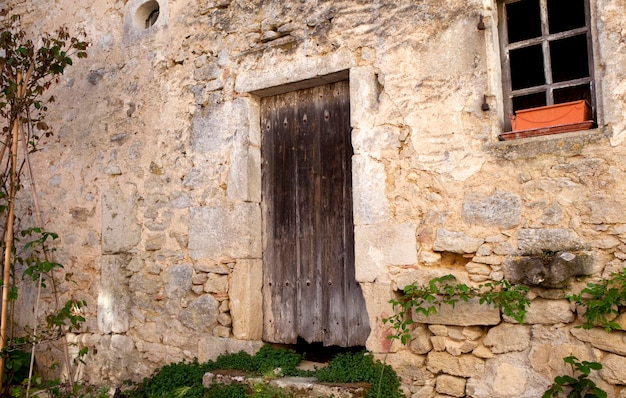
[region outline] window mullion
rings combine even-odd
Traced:
[[[548,38],[550,33],[549,30],[549,20],[547,4],[547,0],[540,0],[540,10],[542,34],[542,48],[544,63],[545,82],[548,87],[546,91],[546,103],[550,105],[554,104],[552,84],[553,83],[552,74],[550,51]]]
[[[595,92],[595,83],[594,79],[595,73],[594,69],[595,69],[593,61],[593,47],[591,35],[591,18],[589,0],[585,0],[584,4],[585,10],[585,22],[587,43],[588,59],[588,64],[590,80],[591,104],[594,120],[597,116],[597,106]]]
[[[510,64],[510,54],[508,36],[507,12],[505,4],[504,2],[498,4],[498,17],[501,22],[500,27],[501,49],[502,53],[501,63],[503,75],[504,97],[504,111],[505,115],[513,114],[512,89],[512,84]],[[507,115],[504,120],[505,129],[511,130],[510,120]]]
[[[511,44],[506,45],[509,50],[512,50],[529,46],[541,44],[544,40],[551,41],[558,40],[582,34],[587,34],[590,29],[583,27],[561,32],[555,33],[547,35],[516,42]]]

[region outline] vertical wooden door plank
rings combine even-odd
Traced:
[[[294,201],[296,196],[294,184],[296,162],[295,153],[295,135],[292,131],[294,124],[293,111],[285,105],[290,103],[290,99],[285,95],[263,99],[265,119],[270,120],[272,138],[263,137],[263,155],[269,160],[263,173],[268,175],[266,181],[273,184],[264,188],[266,195],[265,202],[272,202],[266,206],[272,211],[267,217],[266,232],[272,238],[266,240],[264,251],[264,299],[269,303],[265,306],[271,313],[266,324],[267,341],[295,343],[297,339],[296,316],[296,302],[297,262],[296,243],[293,238],[296,228],[296,208]]]
[[[297,198],[298,232],[297,241],[299,252],[299,271],[300,279],[299,284],[298,323],[300,336],[308,342],[320,341],[320,316],[319,297],[317,289],[318,275],[317,268],[319,249],[317,238],[319,234],[319,215],[317,211],[319,204],[319,152],[318,135],[314,103],[316,98],[315,89],[299,90],[296,103],[298,117],[297,166]]]
[[[273,303],[272,282],[274,277],[272,264],[276,264],[276,252],[272,248],[276,239],[274,231],[274,226],[276,221],[275,208],[274,188],[277,180],[271,170],[275,170],[275,158],[278,151],[273,151],[275,134],[273,133],[275,126],[273,110],[275,106],[271,98],[266,98],[261,103],[261,118],[262,140],[261,150],[262,162],[262,197],[263,233],[263,320],[264,324],[263,331],[263,341],[274,341],[277,337],[275,328],[276,320],[274,314]]]
[[[322,171],[323,191],[322,209],[323,215],[323,263],[324,299],[327,317],[326,334],[324,340],[324,345],[336,345],[345,346],[347,342],[347,333],[345,321],[346,311],[345,283],[346,249],[343,234],[343,220],[345,216],[343,202],[343,171],[346,161],[343,145],[346,133],[346,126],[340,123],[344,120],[339,116],[343,111],[342,107],[347,105],[342,99],[343,90],[340,83],[326,86],[325,96],[326,100],[320,110],[323,119],[320,131],[321,143],[324,158]]]

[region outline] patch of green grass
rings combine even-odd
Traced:
[[[133,389],[125,393],[127,398],[235,398],[246,397],[269,398],[289,398],[288,394],[278,388],[262,383],[256,384],[251,388],[236,384],[229,385],[213,384],[208,388],[203,387],[202,378],[205,373],[219,369],[230,369],[243,371],[257,376],[272,374],[276,368],[281,368],[280,375],[293,376],[316,376],[320,381],[341,383],[350,382],[368,382],[372,387],[367,397],[388,398],[399,398],[403,396],[399,389],[401,381],[391,367],[374,360],[372,356],[364,352],[339,354],[330,363],[328,367],[312,371],[303,371],[296,369],[302,359],[301,355],[292,350],[264,345],[254,357],[242,351],[238,353],[219,356],[216,360],[201,364],[196,359],[192,362],[181,362],[167,365],[159,369],[150,377],[145,379]]]
[[[330,363],[327,367],[318,370],[316,375],[319,381],[324,382],[353,383],[351,382],[368,382],[371,386],[367,396],[373,398],[399,398],[404,396],[400,390],[400,379],[391,367],[377,360],[374,360],[372,355],[363,351],[356,353],[348,353],[338,354]]]
[[[237,384],[232,384],[228,385],[224,384],[219,384],[215,383],[210,386],[206,391],[206,397],[225,398],[244,398],[247,396],[244,386]]]

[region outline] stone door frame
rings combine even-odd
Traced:
[[[372,114],[377,110],[380,87],[373,66],[356,66],[356,61],[350,51],[341,53],[315,59],[305,59],[302,63],[287,62],[265,67],[260,66],[256,70],[239,72],[235,84],[235,91],[242,95],[247,94],[249,139],[250,150],[248,174],[248,196],[261,206],[261,162],[260,153],[261,131],[260,98],[345,80],[349,80],[350,92],[350,122],[352,130],[352,141],[354,149],[352,174],[353,188],[353,210],[355,233],[355,268],[357,283],[374,282],[367,278],[367,264],[359,264],[359,258],[367,258],[359,254],[357,229],[359,225],[386,222],[388,202],[381,200],[381,192],[360,187],[360,181],[378,181],[373,185],[384,187],[384,174],[379,170],[368,167],[368,155],[363,153],[359,143],[359,136],[362,131],[374,129]],[[233,334],[237,339],[260,340],[263,320],[254,323],[242,322],[242,327],[238,329],[236,315],[233,313]],[[245,298],[248,303],[259,302],[263,299],[260,291],[248,293],[254,296]],[[262,236],[262,219],[252,223],[259,231],[249,231]],[[370,325],[374,331],[373,323],[377,317],[370,315]],[[379,148],[366,148],[370,151],[375,151]],[[369,298],[365,294],[366,306]],[[261,210],[257,215],[263,218]],[[256,271],[256,276],[263,272]]]

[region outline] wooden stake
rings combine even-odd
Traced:
[[[17,175],[17,157],[20,119],[19,121],[19,114],[13,124],[11,149],[10,190],[8,201],[8,211],[5,241],[4,266],[2,290],[2,304],[0,326],[0,352],[6,347],[7,339],[7,329],[9,306],[9,297],[10,281],[11,261],[13,245],[14,209],[14,202],[16,193]],[[2,379],[4,375],[5,357],[3,354],[0,358],[0,391],[3,386]],[[21,74],[18,74],[18,79],[21,79]]]

